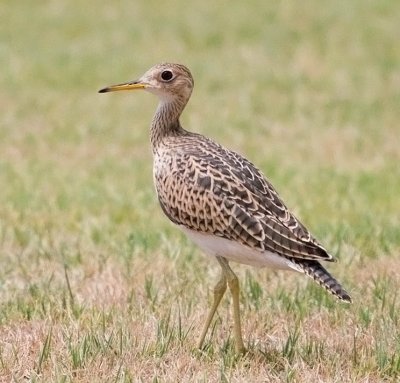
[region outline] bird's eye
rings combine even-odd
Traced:
[[[170,70],[166,70],[162,72],[161,75],[162,80],[167,81],[168,81],[172,80],[173,76],[173,74]]]

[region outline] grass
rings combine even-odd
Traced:
[[[399,133],[400,87],[399,6],[396,1],[264,2],[197,3],[192,5],[180,0],[161,4],[155,1],[86,2],[57,0],[2,3],[0,33],[1,94],[0,162],[0,381],[119,382],[251,382],[379,382],[400,380],[400,311],[399,292],[400,206]],[[240,358],[234,352],[230,298],[225,298],[203,352],[195,347],[219,270],[216,263],[202,256],[163,216],[153,191],[147,128],[157,101],[149,94],[99,95],[95,91],[106,85],[135,78],[154,63],[163,61],[183,62],[192,69],[196,83],[195,92],[183,118],[184,125],[248,156],[267,174],[284,199],[340,261],[329,268],[353,295],[354,305],[341,305],[303,276],[233,265],[241,280],[244,338],[250,353]]]

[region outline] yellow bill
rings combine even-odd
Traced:
[[[109,86],[99,90],[99,93],[103,93],[117,91],[124,91],[129,90],[144,89],[147,85],[142,83],[136,82],[126,82],[128,83],[123,83]]]

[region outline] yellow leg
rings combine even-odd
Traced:
[[[227,286],[227,280],[226,278],[224,269],[223,268],[221,275],[221,276],[217,284],[215,285],[214,290],[214,297],[213,304],[210,310],[203,329],[199,342],[198,346],[201,350],[206,335],[209,327],[216,311],[219,304],[226,290]]]
[[[235,344],[236,353],[245,353],[246,351],[243,341],[241,331],[240,307],[239,296],[239,282],[237,277],[233,271],[230,267],[228,262],[225,258],[221,257],[216,257],[221,266],[225,275],[229,287],[232,294],[233,302],[234,329]]]

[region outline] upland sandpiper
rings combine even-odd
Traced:
[[[154,158],[153,174],[155,186],[161,207],[168,218],[209,255],[215,257],[222,269],[221,276],[214,289],[214,300],[200,337],[199,347],[202,348],[205,337],[216,310],[228,286],[232,294],[235,344],[237,353],[245,351],[241,333],[238,278],[229,266],[229,262],[233,261],[258,267],[292,270],[306,274],[342,301],[351,302],[350,296],[318,261],[335,261],[305,227],[286,207],[271,184],[253,164],[240,155],[223,147],[206,137],[183,129],[179,119],[192,93],[194,82],[190,71],[181,64],[162,63],[153,67],[137,80],[107,87],[98,91],[102,93],[114,91],[144,89],[158,96],[159,103],[150,128],[151,145]]]

